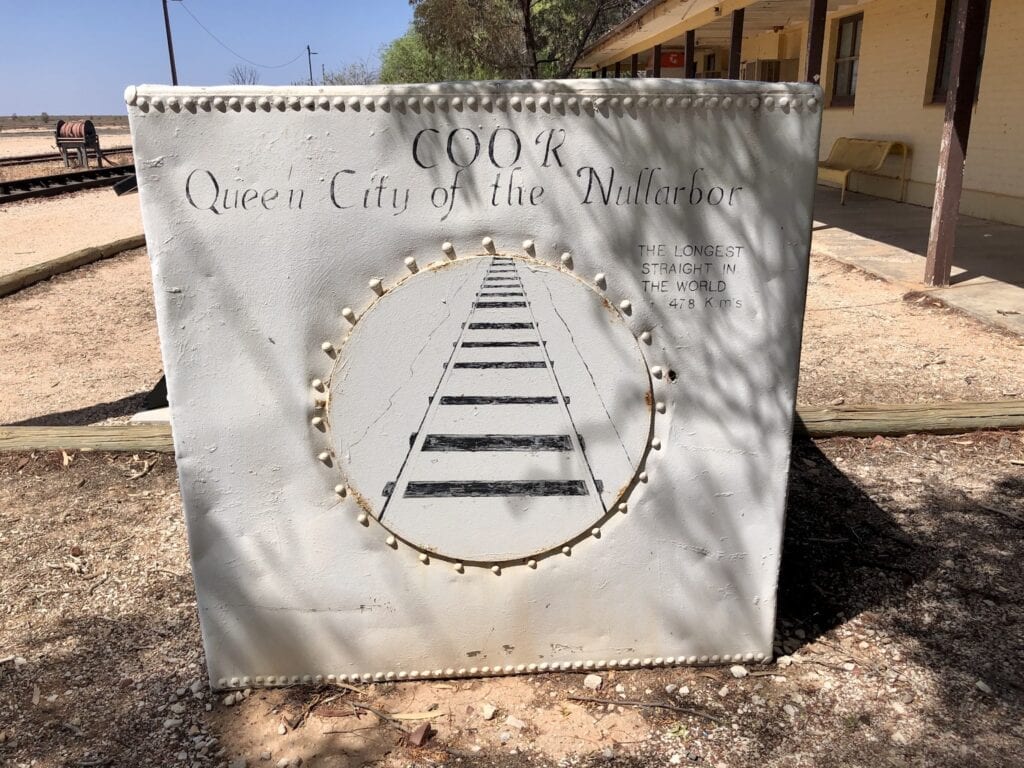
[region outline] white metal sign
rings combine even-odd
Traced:
[[[770,653],[805,285],[820,116],[818,87],[721,81],[589,80],[358,88],[128,88],[128,102],[204,639],[215,687],[289,684],[297,681],[399,679],[762,659]]]

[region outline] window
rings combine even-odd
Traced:
[[[863,13],[840,19],[837,30],[837,41],[833,82],[832,106],[853,106],[855,97],[858,74],[859,52],[863,21]]]
[[[944,103],[948,92],[955,27],[953,23],[954,8],[953,0],[945,0],[942,21],[941,35],[936,63],[936,68],[931,99],[932,103]],[[988,3],[986,3],[985,18],[982,33],[982,42],[977,71],[977,75],[980,80],[982,62],[984,55],[985,40],[987,36],[988,10]]]

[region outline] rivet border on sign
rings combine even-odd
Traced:
[[[510,676],[546,673],[583,672],[633,669],[708,666],[734,663],[763,664],[770,660],[764,652],[743,652],[720,654],[581,659],[539,662],[439,668],[383,670],[371,672],[278,674],[246,676],[218,677],[216,687],[218,691],[252,687],[259,688],[272,688],[299,685],[342,685],[360,683]]]
[[[129,86],[123,94],[126,104],[146,113],[187,112],[243,112],[332,111],[375,114],[383,112],[397,118],[411,113],[474,112],[551,113],[584,117],[636,117],[646,114],[668,114],[690,110],[734,114],[742,110],[762,110],[782,115],[815,113],[820,107],[816,96],[781,88],[770,94],[733,91],[711,93],[692,90],[645,92],[621,85],[585,84],[575,92],[543,80],[521,84],[522,91],[488,95],[476,92],[430,90],[422,93],[398,88],[382,92],[370,92],[360,88],[361,95],[341,95],[332,89],[310,88],[286,95],[276,88],[258,96],[251,93],[229,93],[199,89],[179,97],[180,90],[165,96],[159,93],[140,94],[136,86]]]
[[[661,449],[661,442],[654,434],[654,412],[663,413],[665,409],[663,401],[657,399],[652,410],[647,448],[633,477],[599,520],[563,542],[528,556],[496,561],[470,561],[427,551],[388,528],[366,509],[366,503],[357,492],[351,491],[346,477],[334,486],[335,504],[351,497],[360,508],[355,521],[365,528],[376,522],[386,532],[383,541],[388,548],[398,551],[404,546],[416,552],[420,563],[427,565],[434,559],[447,562],[457,573],[464,573],[469,565],[500,577],[505,567],[524,566],[536,570],[540,560],[559,555],[571,557],[574,546],[584,541],[601,538],[603,526],[613,518],[627,514],[628,508],[627,499],[639,484],[648,482],[647,460],[649,452]],[[321,343],[320,351],[333,360],[332,369],[326,378],[312,378],[309,383],[314,398],[313,409],[316,413],[310,417],[309,423],[329,445],[315,456],[319,462],[334,471],[341,471],[330,445],[330,421],[329,417],[330,383],[334,370],[341,362],[344,340],[338,345],[327,339]],[[626,321],[632,313],[632,303],[626,298],[614,306],[602,292],[607,288],[607,277],[599,272],[590,282],[573,273],[573,258],[570,252],[562,253],[557,263],[552,264],[538,258],[535,240],[528,238],[521,243],[525,255],[508,252],[509,256],[566,273],[592,290],[608,309]],[[430,262],[422,270],[413,255],[402,259],[407,272],[396,280],[396,288],[422,271],[431,272],[457,259],[455,246],[446,240],[439,248],[445,258]],[[374,296],[362,314],[371,310],[379,300],[393,289],[385,289],[381,277],[369,280],[369,287]],[[471,249],[469,258],[486,258],[500,253],[493,239],[488,236],[481,240],[482,252]],[[351,334],[360,317],[351,307],[344,307],[340,315],[348,322]],[[648,367],[650,392],[654,395],[655,379],[662,379],[663,369],[657,365]],[[643,346],[652,344],[651,330],[645,330],[633,335]],[[641,358],[647,358],[641,345]]]

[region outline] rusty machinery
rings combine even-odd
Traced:
[[[71,167],[70,157],[73,153],[77,158],[77,166],[89,168],[89,151],[92,151],[97,161],[97,165],[101,167],[104,159],[99,144],[99,137],[91,120],[66,121],[60,120],[56,123],[55,136],[57,146],[66,167]]]

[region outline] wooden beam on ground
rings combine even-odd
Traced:
[[[816,83],[820,82],[826,21],[826,15],[828,8],[828,0],[811,0],[809,12],[806,60],[806,69],[804,78],[806,82]]]
[[[662,54],[662,47],[660,44],[654,46],[653,53],[653,77],[662,77],[662,72],[661,60]]]
[[[170,424],[164,423],[140,424],[85,426],[0,426],[0,452],[47,450],[117,451],[148,451],[173,452]]]
[[[977,95],[978,75],[983,39],[983,32],[988,0],[955,0],[951,22],[954,26],[954,39],[950,60],[950,70],[940,151],[926,262],[924,281],[927,285],[938,286],[949,285],[955,247],[955,239],[972,114]]]
[[[797,407],[798,421],[795,432],[818,438],[841,436],[899,436],[914,433],[941,434],[954,434],[987,429],[1024,429],[1024,399],[980,402],[956,402],[846,406],[819,408]]]
[[[125,251],[145,246],[145,237],[141,234],[100,246],[86,248],[0,276],[0,297],[8,295],[54,276],[102,259],[114,256]]]
[[[844,436],[862,437],[907,435],[912,433],[955,434],[987,429],[1024,429],[1024,399],[981,402],[959,402],[821,407],[798,406],[795,433],[816,438]],[[0,426],[0,452],[61,450],[104,451],[173,451],[170,425],[165,423],[89,426]]]
[[[685,48],[684,52],[685,62],[685,68],[684,75],[688,78],[693,78],[696,76],[695,41],[695,30],[690,30],[686,31],[685,40]]]
[[[633,53],[631,57],[631,77],[636,78],[639,74],[639,53]]]
[[[730,42],[728,79],[740,79],[740,74],[744,18],[745,11],[742,7],[732,12],[731,38]]]

